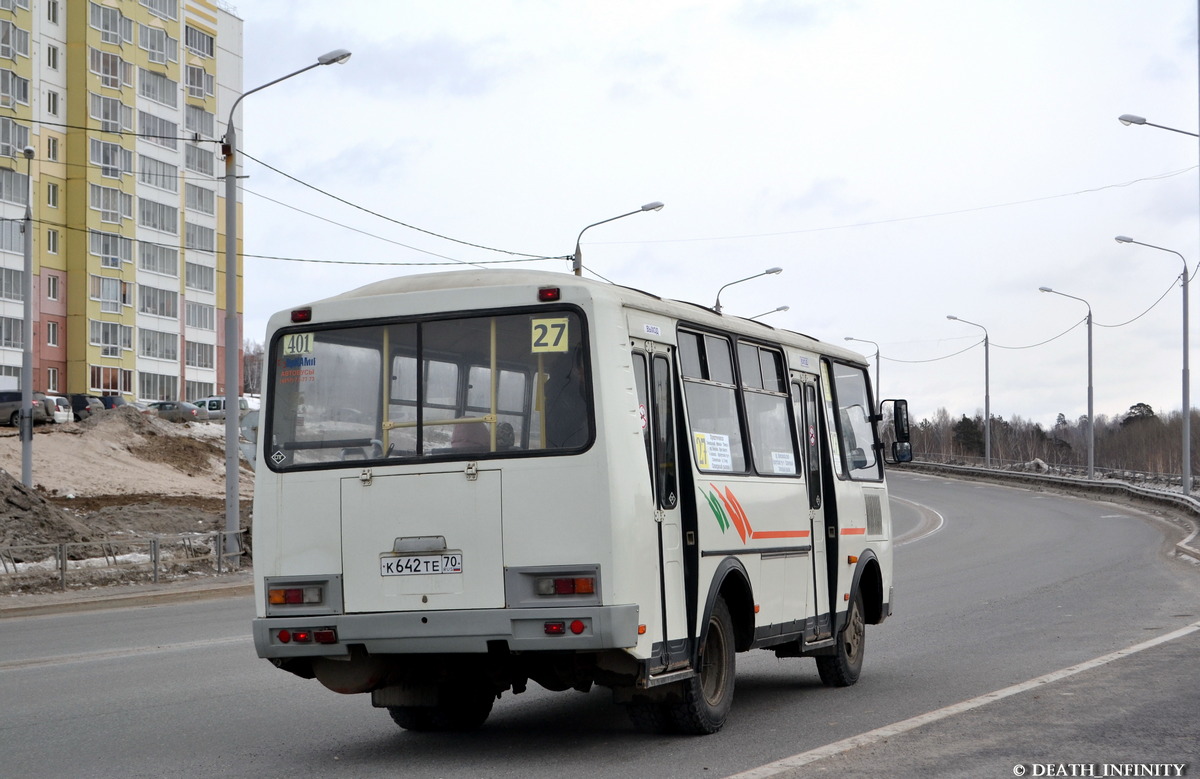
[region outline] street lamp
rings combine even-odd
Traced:
[[[1181,490],[1185,495],[1190,494],[1192,480],[1190,446],[1190,396],[1189,347],[1189,314],[1188,291],[1189,272],[1186,259],[1177,251],[1137,241],[1127,236],[1115,236],[1116,242],[1139,245],[1174,254],[1180,258],[1183,263],[1182,284],[1183,311],[1182,316],[1182,354],[1182,439]]]
[[[1145,125],[1195,137],[1200,138],[1200,135],[1187,131],[1148,122],[1145,118],[1136,115],[1128,114],[1124,114],[1117,118],[1123,124],[1127,126],[1132,125]]]
[[[783,269],[780,267],[773,267],[764,271],[745,278],[730,282],[722,286],[719,290],[716,297],[716,301],[712,310],[720,315],[721,312],[720,295],[723,290],[728,287],[737,284],[766,275],[773,275],[781,273]]]
[[[338,49],[320,56],[316,62],[241,94],[231,105],[222,148],[225,160],[225,270],[226,274],[225,305],[226,313],[223,340],[225,352],[225,389],[226,509],[226,552],[236,552],[236,535],[240,531],[239,476],[240,469],[238,440],[240,381],[238,358],[240,346],[240,332],[237,311],[237,227],[236,154],[237,146],[234,113],[243,99],[249,95],[319,66],[342,63],[351,57],[351,52],[344,49]]]
[[[659,211],[664,207],[664,203],[658,201],[654,201],[641,206],[639,209],[603,220],[599,222],[588,225],[581,230],[578,237],[573,258],[573,271],[575,276],[582,276],[582,272],[583,268],[580,241],[584,232],[592,227],[609,222],[635,214],[648,211]]]
[[[1094,427],[1093,404],[1093,318],[1090,303],[1084,299],[1043,286],[1038,288],[1041,292],[1055,294],[1082,302],[1088,307],[1087,321],[1087,337],[1088,341],[1087,362],[1088,377],[1087,398],[1087,413],[1089,437],[1088,442],[1088,480],[1094,479]]]
[[[947,315],[947,319],[957,321],[980,328],[984,331],[985,375],[985,463],[987,467],[991,466],[990,406],[989,341],[988,331],[983,325],[965,320],[953,315]]]
[[[754,321],[764,316],[779,312],[785,312],[790,310],[790,306],[783,305],[773,309],[748,318]]]
[[[872,344],[876,347],[875,358],[875,389],[876,399],[882,397],[880,387],[880,349],[879,344],[873,341],[865,339],[860,339],[852,337],[845,337],[845,341],[853,341]]]
[[[24,239],[24,262],[23,347],[21,377],[22,394],[19,420],[22,449],[22,484],[28,488],[33,487],[32,476],[33,398],[32,394],[33,376],[33,276],[32,247],[33,237],[32,204],[34,198],[31,171],[31,162],[35,154],[34,146],[25,146],[22,152],[27,161],[27,201],[23,225]]]

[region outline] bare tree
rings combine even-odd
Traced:
[[[264,356],[264,348],[263,344],[248,339],[244,342],[243,355],[244,391],[248,394],[261,394]]]

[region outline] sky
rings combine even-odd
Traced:
[[[1051,424],[1087,414],[1087,310],[1092,309],[1094,412],[1116,418],[1139,402],[1165,414],[1182,408],[1182,271],[1200,263],[1200,144],[1189,135],[1118,122],[1122,113],[1188,132],[1198,131],[1197,4],[1181,0],[835,1],[705,0],[550,2],[543,0],[242,0],[245,89],[306,66],[334,48],[354,52],[345,64],[319,67],[249,96],[242,104],[246,339],[262,342],[270,314],[392,276],[453,269],[454,264],[570,254],[583,227],[660,200],[666,207],[587,229],[582,244],[584,266],[612,282],[711,307],[720,286],[778,265],[784,272],[731,286],[720,297],[725,314],[762,317],[763,321],[861,351],[873,365],[878,343],[881,397],[907,397],[914,418],[983,414],[985,397],[984,328],[989,338],[987,384],[992,416]],[[497,265],[571,273],[569,260]],[[1180,254],[1113,241],[1118,234]],[[1085,301],[1038,292],[1044,286]]]

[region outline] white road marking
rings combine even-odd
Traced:
[[[766,779],[852,749],[876,743],[920,727],[1071,676],[1180,638],[1200,630],[1200,621],[1183,628],[1109,654],[996,691],[846,739],[835,742],[733,775],[729,779]]]
[[[243,642],[250,643],[252,639],[246,635],[144,647],[135,647],[100,651],[85,653],[0,662],[0,672],[10,670],[87,662],[160,652],[183,651],[217,645]]]

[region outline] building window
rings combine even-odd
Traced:
[[[133,21],[123,16],[118,9],[101,6],[95,3],[90,4],[90,26],[101,31],[101,40],[106,43],[117,45],[133,42]]]
[[[159,231],[178,235],[178,209],[143,197],[139,201],[139,213],[138,222],[142,226]]]
[[[215,192],[189,183],[185,185],[185,200],[187,209],[207,214],[215,215]]]
[[[58,71],[59,67],[59,50],[57,46],[52,45],[48,45],[46,51],[46,64],[49,69]]]
[[[120,313],[122,306],[132,305],[129,297],[132,289],[128,283],[115,278],[92,275],[90,299],[100,302],[102,312],[109,313]]]
[[[59,0],[47,0],[46,3],[47,21],[58,26],[59,22]]]
[[[178,319],[178,293],[174,291],[139,285],[139,312],[147,314],[169,318]]]
[[[100,122],[100,129],[106,132],[134,131],[133,109],[125,105],[117,98],[106,97],[90,92],[90,116]],[[153,138],[150,142],[156,142]]]
[[[185,222],[185,249],[209,253],[215,253],[216,231],[212,228]]]
[[[189,262],[185,264],[185,271],[186,275],[185,282],[186,287],[192,289],[209,292],[215,292],[215,268],[210,267]]]
[[[19,302],[24,300],[24,276],[23,271],[7,268],[0,268],[0,299],[10,300]]]
[[[120,357],[121,350],[128,350],[132,348],[132,327],[115,323],[90,320],[90,345],[100,346],[101,356],[108,357]]]
[[[139,47],[149,52],[149,61],[153,63],[162,64],[169,62],[176,62],[178,58],[178,41],[168,35],[165,30],[142,24],[139,29]]]
[[[59,93],[50,89],[46,94],[46,113],[52,116],[59,116]]]
[[[143,155],[139,155],[138,162],[138,177],[141,182],[157,188],[172,192],[178,192],[178,167]]]
[[[10,157],[14,158],[21,154],[24,148],[29,145],[29,127],[18,123],[9,117],[0,118],[0,156]],[[26,201],[22,200],[22,204]]]
[[[178,18],[178,0],[140,0],[141,5],[145,6],[153,14],[161,18],[174,21]]]
[[[23,321],[20,319],[8,318],[0,318],[0,347],[19,349],[23,348]]]
[[[53,208],[58,208],[59,202],[59,187],[57,183],[47,182],[46,187],[46,206]]]
[[[59,300],[60,296],[60,280],[59,276],[52,274],[47,274],[46,279],[46,296],[48,300],[55,301]]]
[[[123,263],[132,262],[132,254],[133,240],[129,238],[116,234],[98,231],[91,231],[89,238],[89,248],[90,254],[99,257],[102,267],[121,268]]]
[[[50,254],[58,254],[58,245],[59,233],[57,229],[47,229],[46,236],[46,251]]]
[[[0,58],[7,59],[14,59],[18,56],[29,57],[29,32],[18,27],[12,21],[0,21]]]
[[[118,224],[124,219],[132,219],[132,196],[116,188],[90,184],[90,208],[100,212],[102,222]]]
[[[138,377],[139,382],[138,397],[149,401],[178,399],[178,377],[144,372],[139,372]]]
[[[160,74],[141,68],[139,69],[138,90],[139,95],[163,105],[175,108],[178,103],[178,86],[176,82]]]
[[[124,61],[117,54],[92,48],[90,52],[90,71],[99,76],[102,85],[110,88],[119,89],[123,86],[133,86],[134,72],[134,65]]]
[[[124,174],[132,173],[132,152],[116,143],[107,142],[93,138],[90,142],[90,164],[100,167],[102,176],[110,178],[119,178]]]
[[[204,304],[186,301],[186,324],[187,326],[205,330],[215,330],[215,306]]]
[[[59,140],[55,137],[46,137],[46,157],[48,161],[57,161],[59,158]]]
[[[138,119],[140,131],[140,136],[151,143],[174,150],[178,149],[178,141],[179,133],[178,124],[139,110]]]
[[[206,72],[202,67],[188,65],[186,71],[188,96],[202,99],[208,96],[212,96],[215,88],[214,77]]]
[[[47,346],[54,347],[59,347],[59,323],[56,321],[46,321]]]
[[[24,206],[28,201],[28,193],[29,182],[28,177],[24,174],[8,168],[0,168],[0,201]],[[11,221],[0,221],[0,230],[4,229],[3,225],[16,224]]]
[[[185,31],[185,39],[186,47],[191,51],[199,55],[207,57],[213,57],[215,48],[213,36],[201,30],[190,25],[187,25]]]
[[[92,390],[112,394],[128,394],[132,392],[132,371],[114,367],[91,365],[90,369]]]
[[[145,241],[139,241],[139,268],[150,272],[168,276],[178,278],[178,252],[177,248]]]
[[[190,132],[212,138],[215,134],[215,115],[202,107],[188,104],[185,108],[185,128]]]
[[[52,393],[56,393],[60,391],[59,382],[59,370],[56,368],[47,368],[47,392]]]
[[[215,349],[213,344],[202,343],[189,340],[186,344],[185,362],[187,366],[201,368],[214,368],[214,357]]]
[[[173,361],[178,359],[178,333],[159,331],[143,327],[138,330],[138,354],[143,357]]]
[[[185,146],[185,167],[189,170],[211,176],[214,174],[215,166],[215,155],[212,151],[195,146],[189,144]]]
[[[7,70],[0,70],[0,106],[11,107],[17,104],[29,105],[29,80],[18,76],[14,72]]]
[[[212,382],[205,382],[189,380],[185,382],[185,388],[186,396],[190,398],[203,398],[211,396],[215,394],[215,389]]]

